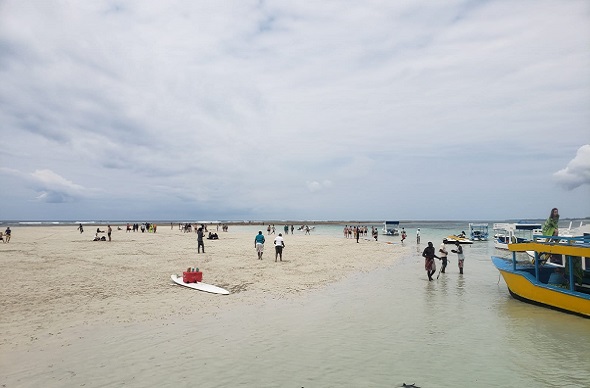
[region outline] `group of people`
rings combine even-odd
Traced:
[[[149,232],[156,233],[157,225],[152,223],[134,224],[126,223],[126,232],[135,232],[141,230],[142,234],[147,231]],[[112,228],[109,223],[106,230],[101,230],[99,226],[96,231],[94,236],[93,241],[112,241]],[[77,229],[80,233],[84,232],[83,224],[80,223]],[[106,232],[107,236],[100,236],[100,234],[104,233]],[[116,229],[123,230],[119,225]]]
[[[358,241],[361,236],[367,236],[368,232],[368,227],[366,226],[352,226],[345,225],[344,229],[343,230],[344,236],[345,238],[356,239],[358,243]]]
[[[153,223],[149,223],[148,222],[140,224],[136,223],[133,224],[127,223],[126,228],[126,232],[136,232],[140,230],[140,228],[142,233],[143,233],[147,231],[149,232],[156,233],[157,231],[157,225]]]
[[[106,232],[103,230],[100,230],[100,227],[98,227],[95,234],[93,241],[106,241],[107,239],[105,236],[99,236],[99,234],[104,233]],[[111,241],[112,228],[109,224],[106,231],[108,238],[108,241]],[[83,226],[82,225],[81,223],[78,229],[79,229]]]
[[[433,276],[436,271],[436,265],[434,259],[438,259],[442,261],[442,264],[439,275],[440,273],[444,273],[448,263],[448,253],[446,246],[444,242],[440,245],[438,252],[439,252],[439,256],[436,255],[434,246],[432,242],[428,242],[428,246],[424,249],[422,255],[425,259],[425,269],[427,273],[429,281],[433,280]],[[463,274],[464,260],[465,259],[462,246],[459,242],[456,242],[456,249],[452,249],[451,252],[456,253],[458,257],[458,266],[460,274]]]
[[[293,224],[289,225],[285,224],[283,228],[285,235],[289,235],[289,229],[293,235],[295,228]],[[276,229],[274,224],[273,223],[271,227],[270,223],[267,227],[267,233],[268,235],[276,233]],[[308,226],[305,230],[308,235],[310,230]],[[302,227],[297,230],[303,230],[303,225]]]
[[[282,255],[283,249],[285,246],[284,239],[281,232],[279,235],[275,237],[274,241],[275,251],[275,263],[279,258],[282,262]],[[262,260],[264,250],[265,238],[261,230],[255,237],[254,245],[256,249],[258,258],[260,260]]]
[[[3,234],[0,230],[0,241],[6,243],[10,242],[11,236],[11,230],[8,226]]]

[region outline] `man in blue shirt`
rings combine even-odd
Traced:
[[[255,238],[255,247],[257,251],[259,261],[260,260],[262,260],[263,251],[264,247],[265,240],[264,236],[261,231],[259,231]]]

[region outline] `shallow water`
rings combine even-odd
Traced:
[[[458,230],[453,226],[423,229],[422,243],[418,248],[413,238],[416,229],[408,230],[411,241],[406,243],[415,254],[407,256],[390,267],[369,273],[355,275],[345,280],[288,300],[268,300],[263,306],[235,308],[205,319],[201,317],[165,320],[159,325],[151,323],[105,328],[89,332],[82,327],[76,329],[81,336],[67,346],[48,350],[44,353],[13,355],[29,361],[31,366],[20,371],[12,370],[6,386],[166,386],[243,387],[398,387],[405,383],[415,383],[422,388],[437,387],[590,387],[590,320],[522,303],[511,298],[505,284],[489,259],[492,254],[503,254],[493,248],[493,242],[481,242],[465,248],[465,275],[458,275],[456,258],[451,253],[448,271],[433,282],[427,281],[420,253],[430,238],[437,247],[443,237]]]

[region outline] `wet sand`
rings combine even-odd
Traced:
[[[302,293],[359,273],[390,265],[412,248],[363,238],[358,242],[335,236],[305,235],[302,231],[286,236],[283,262],[275,262],[273,242],[275,235],[267,236],[263,260],[257,260],[254,242],[257,226],[232,226],[228,232],[218,232],[220,240],[205,240],[206,253],[197,254],[196,234],[179,232],[178,227],[160,226],[156,234],[113,230],[111,242],[92,242],[95,230],[88,225],[83,235],[76,231],[76,226],[32,226],[13,228],[12,242],[0,245],[1,300],[0,343],[1,364],[11,351],[34,350],[47,342],[54,344],[61,339],[56,334],[117,324],[139,323],[156,325],[161,319],[190,315],[193,320],[238,306],[260,304],[269,299],[295,298]],[[201,268],[204,282],[220,286],[232,292],[227,297],[192,290],[172,284],[170,274],[181,274],[188,266]]]

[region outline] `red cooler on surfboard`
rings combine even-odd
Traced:
[[[199,271],[197,272],[183,272],[183,282],[186,283],[192,283],[201,282],[203,273]]]

